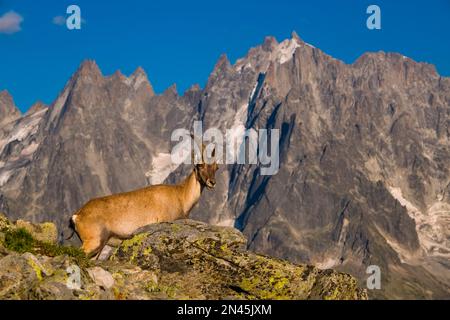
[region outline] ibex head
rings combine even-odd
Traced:
[[[216,152],[215,146],[211,153],[211,157],[207,159],[205,144],[201,143],[202,146],[201,151],[201,161],[196,163],[193,160],[194,166],[194,170],[196,174],[197,179],[201,184],[209,189],[214,189],[216,182],[215,174],[218,169],[218,165],[215,158],[215,150]],[[193,158],[194,160],[194,155]]]

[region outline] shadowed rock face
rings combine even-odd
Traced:
[[[246,238],[234,228],[217,227],[189,220],[158,224],[141,229],[133,239],[125,241],[115,249],[109,259],[102,261],[94,261],[83,258],[76,259],[68,255],[45,255],[33,252],[18,253],[10,250],[4,239],[11,229],[22,227],[24,223],[33,228],[32,235],[43,235],[35,230],[41,226],[24,222],[19,225],[13,225],[0,215],[0,299],[303,299],[362,300],[367,299],[367,293],[358,287],[356,279],[349,275],[330,270],[322,271],[311,266],[291,264],[285,261],[268,258],[246,251]],[[68,275],[66,269],[75,266],[80,267],[80,282],[77,288],[67,286]]]
[[[300,263],[311,263],[324,268],[332,267],[350,272],[361,279],[366,279],[366,266],[378,264],[383,272],[381,292],[370,293],[377,297],[435,298],[449,296],[450,227],[448,218],[450,210],[450,79],[439,76],[432,65],[415,62],[401,55],[381,52],[365,54],[350,66],[303,42],[295,33],[292,38],[280,43],[270,37],[232,65],[224,55],[219,59],[204,89],[194,86],[180,97],[173,86],[160,95],[155,95],[143,71],[138,69],[130,78],[119,73],[104,77],[94,62],[85,62],[69,82],[51,107],[23,117],[2,129],[0,141],[0,208],[13,217],[26,217],[35,221],[53,220],[65,227],[70,215],[91,198],[142,187],[150,183],[178,181],[190,171],[189,167],[172,168],[167,162],[172,130],[182,127],[190,129],[194,120],[203,120],[203,128],[218,127],[223,130],[238,127],[280,130],[280,170],[275,176],[261,176],[259,165],[222,165],[214,192],[205,191],[191,217],[211,223],[238,227],[248,238],[249,249]]]

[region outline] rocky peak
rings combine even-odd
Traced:
[[[146,73],[142,67],[138,67],[129,78],[130,83],[132,84],[135,89],[139,89],[142,86],[149,90],[149,91],[152,96],[155,94],[152,86],[148,79],[148,77]]]
[[[199,84],[194,84],[188,89],[184,92],[183,97],[186,101],[187,100],[190,105],[197,105],[201,99],[202,91],[202,89]]]
[[[278,44],[278,41],[274,38],[276,37],[270,36],[269,36],[265,37],[265,38],[262,46],[263,50],[267,51],[271,51],[275,49]]]
[[[102,73],[100,69],[94,60],[86,60],[81,63],[78,69],[75,73],[72,78],[72,82],[75,84],[82,82],[83,83],[93,84],[97,84],[101,82],[104,78]]]
[[[303,43],[303,41],[296,32],[297,31],[292,31],[291,35],[291,39],[299,43]]]
[[[117,79],[124,82],[128,79],[127,78],[120,70],[116,70],[112,76],[110,77],[113,79]]]
[[[33,104],[27,112],[26,114],[32,114],[43,110],[48,108],[48,106],[42,102],[41,101],[37,101],[37,102]]]
[[[140,67],[137,67],[135,71],[134,71],[130,77],[134,79],[141,78],[147,78],[147,75],[144,69],[143,68],[139,66]]]
[[[10,121],[12,121],[20,117],[20,112],[15,105],[15,104],[12,97],[8,91],[6,90],[2,90],[4,91],[0,91],[0,124],[4,124]]]
[[[192,91],[194,92],[201,91],[201,88],[199,84],[195,84],[191,86],[187,91]]]
[[[294,54],[299,47],[306,48],[305,52],[310,52],[314,47],[306,43],[299,37],[294,30],[290,39],[286,39],[281,42],[279,42],[272,36],[265,37],[264,42],[260,45],[250,49],[245,57],[237,60],[234,66],[234,70],[240,71],[252,69],[256,74],[262,73],[266,73],[271,64],[274,63],[280,65],[290,61],[294,56]]]
[[[170,98],[175,98],[175,100],[178,96],[177,86],[175,83],[173,84],[163,92],[163,95]]]
[[[226,54],[222,54],[219,58],[219,59],[215,66],[213,70],[213,74],[218,74],[222,72],[227,72],[230,68],[231,70],[231,65],[229,60]]]
[[[209,88],[222,78],[226,78],[229,74],[233,72],[233,67],[232,69],[231,64],[226,54],[222,54],[214,67],[214,68],[208,79],[207,86],[206,84],[206,89]]]
[[[384,84],[397,88],[401,86],[409,86],[413,87],[420,86],[427,86],[430,82],[438,85],[439,75],[436,70],[435,66],[427,63],[417,62],[403,55],[396,53],[388,53],[381,51],[377,52],[368,52],[363,54],[351,65],[367,77],[372,77],[372,83],[376,83],[380,86]]]
[[[102,75],[101,71],[97,64],[94,60],[84,60],[81,64],[77,72],[81,75]]]

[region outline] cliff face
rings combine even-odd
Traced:
[[[450,296],[449,260],[450,256],[449,214],[450,209],[450,79],[439,76],[432,65],[416,62],[399,54],[383,53],[366,53],[350,66],[331,57],[294,35],[280,43],[270,37],[232,65],[224,55],[220,58],[203,89],[194,86],[180,97],[174,86],[156,96],[143,70],[139,69],[129,78],[119,73],[104,77],[94,62],[85,62],[70,80],[53,105],[9,122],[0,131],[0,208],[13,218],[24,217],[33,221],[52,220],[65,227],[71,214],[91,198],[134,189],[161,182],[179,182],[191,168],[170,164],[170,134],[177,128],[191,129],[194,120],[203,120],[203,128],[233,129],[238,135],[242,128],[280,129],[280,170],[275,176],[261,176],[261,165],[222,165],[218,174],[216,191],[204,193],[191,217],[216,225],[235,226],[247,236],[249,249],[297,263],[310,263],[325,269],[331,267],[350,272],[362,280],[366,278],[366,267],[375,263],[383,270],[382,289],[376,296],[395,298],[436,298]]]
[[[23,222],[15,225],[0,217],[0,299],[367,299],[367,293],[357,286],[357,281],[351,276],[330,270],[322,271],[312,266],[296,265],[283,261],[262,256],[246,251],[246,240],[242,234],[233,228],[217,227],[189,220],[170,223],[155,224],[140,230],[134,238],[125,241],[112,251],[104,261],[92,261],[69,254],[48,256],[34,252],[36,245],[32,245],[30,252],[19,253],[11,251],[11,230],[18,230],[17,227],[26,224],[31,233],[42,237],[43,233],[38,229],[43,227]],[[76,288],[67,286],[69,274],[66,268],[80,268],[80,287]]]

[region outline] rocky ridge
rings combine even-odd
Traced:
[[[52,245],[60,251],[47,250],[47,255],[37,252],[33,245],[25,251],[24,243],[27,238],[13,233],[26,228],[33,237],[46,238],[40,244],[55,240],[56,230],[54,224],[37,225],[23,222],[12,224],[4,216],[0,216],[0,299],[205,299],[367,299],[367,293],[358,287],[356,279],[349,275],[329,270],[323,271],[311,266],[303,265],[295,265],[288,262],[259,255],[246,251],[246,240],[240,232],[232,228],[211,226],[200,222],[189,220],[151,225],[142,229],[131,239],[123,242],[116,248],[112,249],[103,261],[85,260],[74,248],[61,255],[62,247]],[[80,272],[79,281],[71,281],[72,272],[78,268]],[[14,243],[10,238],[15,234]],[[12,251],[12,247],[20,252]]]

